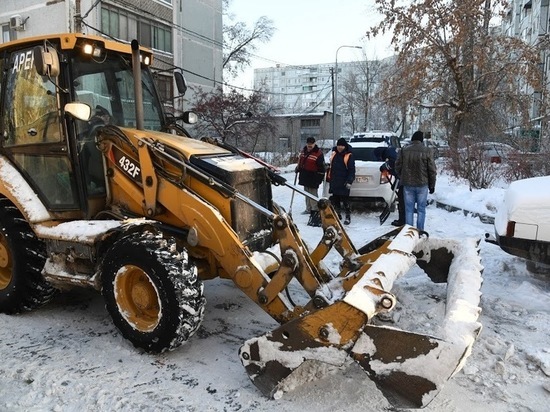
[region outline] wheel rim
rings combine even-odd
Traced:
[[[120,313],[126,321],[136,329],[143,332],[150,332],[159,324],[161,316],[161,306],[157,289],[145,271],[138,267],[133,265],[125,265],[117,272],[114,282],[115,297]]]
[[[12,277],[12,261],[10,253],[8,244],[4,234],[0,234],[0,289],[4,289],[10,284]]]

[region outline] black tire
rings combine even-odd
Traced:
[[[190,263],[186,251],[176,251],[174,239],[164,239],[161,234],[154,234],[147,231],[130,234],[118,240],[107,253],[102,264],[102,292],[107,309],[120,333],[135,346],[151,353],[159,353],[177,348],[188,340],[198,329],[203,319],[205,302],[202,282],[198,279],[196,267]]]
[[[41,273],[46,261],[46,248],[44,243],[38,239],[19,210],[7,198],[0,198],[0,313],[13,314],[38,308],[51,300],[57,290],[45,280]]]

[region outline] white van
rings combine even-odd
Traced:
[[[486,241],[499,245],[507,253],[527,259],[527,269],[533,272],[545,272],[550,271],[550,189],[550,176],[544,176],[515,181],[511,183],[505,195],[504,201],[498,210],[494,223],[495,233],[494,239],[490,234],[486,234]]]

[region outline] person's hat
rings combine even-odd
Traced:
[[[422,142],[424,137],[423,134],[423,132],[419,131],[415,131],[411,138],[411,141],[418,141]]]
[[[306,143],[315,143],[315,138],[313,137],[309,137],[306,139]]]
[[[337,146],[347,146],[347,141],[343,138],[339,138],[337,142]]]

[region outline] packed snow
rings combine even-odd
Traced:
[[[48,305],[35,311],[13,316],[0,314],[0,410],[5,411],[273,411],[373,411],[394,410],[361,368],[352,362],[347,368],[318,374],[321,378],[295,388],[278,399],[268,399],[250,382],[237,353],[244,342],[275,329],[278,325],[228,280],[214,279],[205,282],[206,312],[203,324],[187,344],[172,352],[152,356],[137,350],[118,333],[107,313],[101,296],[92,290],[76,289],[59,295]],[[483,273],[480,322],[483,327],[462,369],[444,385],[442,390],[424,410],[429,411],[547,411],[550,397],[550,275],[535,275],[527,271],[523,259],[506,254],[498,246],[481,241],[479,245]],[[467,185],[440,172],[435,193],[429,197],[434,201],[427,209],[426,231],[435,239],[449,239],[463,243],[494,233],[494,226],[476,215],[494,217],[504,197],[507,185],[489,189],[469,191]],[[395,309],[377,320],[379,324],[415,332],[433,331],[434,335],[448,338],[466,336],[459,331],[438,329],[446,317],[451,317],[459,329],[462,316],[477,317],[476,306],[461,300],[449,303],[456,311],[446,312],[447,285],[433,283],[419,267],[415,265],[395,282],[392,291],[398,300]],[[380,211],[357,206],[353,211],[348,233],[357,248],[394,228],[388,223],[397,218],[395,211],[381,227],[379,220]],[[302,195],[295,195],[291,206],[291,190],[284,186],[276,186],[273,198],[292,215],[308,247],[315,247],[321,237],[321,228],[306,226],[309,217],[300,213],[305,207]],[[330,254],[325,261],[326,267],[337,273],[339,256]],[[291,283],[289,292],[296,302],[301,299],[299,284]],[[474,296],[480,285],[460,285],[469,290],[468,296]],[[281,172],[292,183],[294,166]],[[462,210],[449,212],[435,205],[450,205]]]

